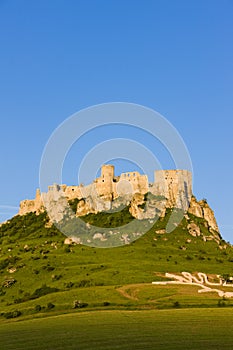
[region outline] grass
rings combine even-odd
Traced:
[[[20,318],[30,314],[36,315],[35,308],[39,304],[42,308],[42,312],[56,313],[71,312],[74,300],[80,300],[89,305],[84,309],[105,308],[104,303],[109,303],[108,308],[142,308],[146,306],[150,308],[171,308],[177,300],[182,307],[217,307],[219,299],[216,295],[199,295],[194,287],[177,288],[175,293],[170,295],[171,287],[163,287],[165,295],[160,298],[154,286],[152,290],[151,282],[162,278],[158,274],[186,271],[191,272],[204,272],[210,274],[233,275],[233,251],[231,246],[222,241],[220,245],[213,241],[204,242],[203,237],[193,237],[189,235],[187,228],[188,221],[184,218],[180,225],[170,234],[157,234],[156,231],[165,228],[169,217],[169,213],[164,218],[157,221],[154,227],[136,241],[128,245],[109,249],[95,248],[79,245],[64,245],[64,237],[55,227],[45,228],[47,220],[46,214],[36,215],[32,213],[21,217],[16,216],[8,223],[0,227],[0,292],[1,314],[18,310],[23,314]],[[205,221],[190,215],[190,219],[198,224],[203,235],[210,235]],[[110,220],[103,215],[90,218],[105,225]],[[129,294],[137,298],[128,298],[121,293],[120,287],[132,290]],[[4,287],[7,280],[14,281],[8,288]],[[52,310],[48,310],[47,303],[56,305]],[[113,213],[116,222],[119,214]],[[232,303],[224,302],[226,307]],[[119,218],[122,223],[126,218]]]
[[[2,349],[31,349],[35,350],[46,349],[123,349],[167,349],[228,350],[232,348],[233,314],[233,300],[222,299],[215,293],[198,294],[198,286],[182,285],[152,285],[151,281],[162,280],[165,272],[178,273],[183,271],[225,275],[229,277],[233,275],[233,248],[221,239],[220,244],[213,240],[206,242],[203,238],[210,235],[206,222],[190,214],[188,219],[184,218],[180,224],[172,233],[158,234],[157,231],[165,228],[170,215],[169,210],[166,216],[158,221],[147,233],[131,244],[110,249],[96,248],[80,245],[64,245],[65,237],[54,226],[45,228],[48,219],[45,213],[37,216],[32,213],[21,217],[17,216],[0,227],[0,336]],[[130,221],[131,217],[126,208],[121,212],[85,216],[84,221],[104,227],[114,224],[118,226]],[[191,219],[200,227],[201,237],[193,237],[188,233],[187,226]],[[75,210],[77,202],[72,203]]]
[[[233,316],[231,309],[179,309],[181,310],[126,311],[78,312],[67,315],[63,315],[9,323],[8,321],[0,325],[0,336],[2,349],[7,350],[13,349],[17,350],[24,349],[30,350],[51,349],[72,349],[87,350],[116,349],[127,350],[134,349],[179,350],[183,349],[188,350],[210,350],[215,349],[228,350],[232,348]]]

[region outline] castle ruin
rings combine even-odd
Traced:
[[[108,164],[101,167],[101,176],[93,181],[92,183],[86,186],[78,185],[80,186],[55,185],[49,186],[47,193],[41,194],[39,189],[37,189],[35,199],[31,200],[23,200],[20,204],[19,215],[23,215],[30,212],[41,213],[44,209],[43,198],[49,199],[50,197],[54,199],[54,193],[62,194],[68,200],[72,200],[77,198],[80,202],[77,209],[77,215],[80,216],[92,212],[96,213],[105,210],[110,210],[115,200],[125,196],[131,200],[136,193],[141,198],[149,192],[156,196],[163,196],[166,200],[166,207],[174,207],[187,209],[192,195],[192,173],[186,170],[159,170],[154,172],[154,182],[149,184],[147,175],[142,175],[138,172],[127,172],[115,177],[114,166]]]

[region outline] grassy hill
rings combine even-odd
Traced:
[[[210,235],[205,221],[190,214],[184,218],[180,224],[173,232],[160,234],[155,232],[165,228],[169,218],[169,210],[165,217],[158,220],[154,226],[144,235],[131,244],[113,248],[96,248],[79,245],[65,245],[64,241],[66,237],[54,227],[46,227],[48,220],[46,213],[38,215],[32,213],[22,216],[16,216],[0,227],[0,288],[1,316],[7,318],[23,315],[40,315],[48,312],[55,314],[74,311],[74,308],[83,310],[104,309],[168,308],[175,307],[231,306],[233,302],[226,300],[219,300],[218,294],[199,295],[195,286],[153,286],[150,282],[164,279],[164,272],[178,273],[184,271],[195,273],[200,271],[209,274],[233,275],[233,250],[231,246],[221,239],[219,244],[215,240],[205,241],[204,237]],[[124,220],[130,221],[130,214],[124,211],[120,213],[90,215],[83,218],[86,222],[98,224],[107,226],[109,222],[124,224]],[[191,236],[188,232],[187,225],[190,220],[199,226],[202,235],[198,237]]]

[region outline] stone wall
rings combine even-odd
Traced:
[[[160,170],[155,172],[154,179],[154,183],[150,190],[153,194],[157,195],[161,195],[167,198],[167,207],[174,207],[181,208],[186,210],[188,208],[192,195],[192,173],[186,170]]]
[[[41,199],[41,194],[39,189],[37,189],[36,192],[35,199],[33,200],[24,200],[20,202],[19,215],[24,215],[30,212],[34,212],[37,214],[38,214],[43,211],[44,211],[42,197]]]

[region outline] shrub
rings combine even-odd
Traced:
[[[48,286],[45,284],[43,285],[41,285],[43,286],[39,288],[34,291],[34,292],[29,299],[35,299],[40,297],[51,293],[57,292],[60,290],[56,288],[52,288]]]
[[[110,304],[111,303],[106,301],[102,304],[105,306],[109,306]]]
[[[226,305],[225,301],[223,300],[219,300],[218,303],[218,307],[225,307]]]
[[[180,308],[181,306],[179,302],[180,301],[176,301],[173,303],[173,307],[176,308]]]
[[[69,246],[66,246],[64,249],[65,254],[66,253],[69,253],[71,251]]]
[[[0,296],[4,296],[6,292],[2,289],[4,288],[0,288]]]
[[[70,289],[68,288],[72,288],[74,285],[74,283],[70,281],[71,282],[65,283],[64,282],[64,287]]]
[[[93,283],[89,280],[81,280],[77,285],[77,287],[81,287],[79,288],[84,287],[90,287],[92,284]]]
[[[47,309],[50,310],[54,308],[56,306],[52,303],[50,301],[47,305]]]
[[[7,319],[19,317],[21,314],[22,313],[18,310],[15,310],[15,311],[4,313],[4,314],[3,316]]]
[[[36,305],[35,308],[36,313],[37,312],[41,311],[41,309],[42,309],[40,305]]]

